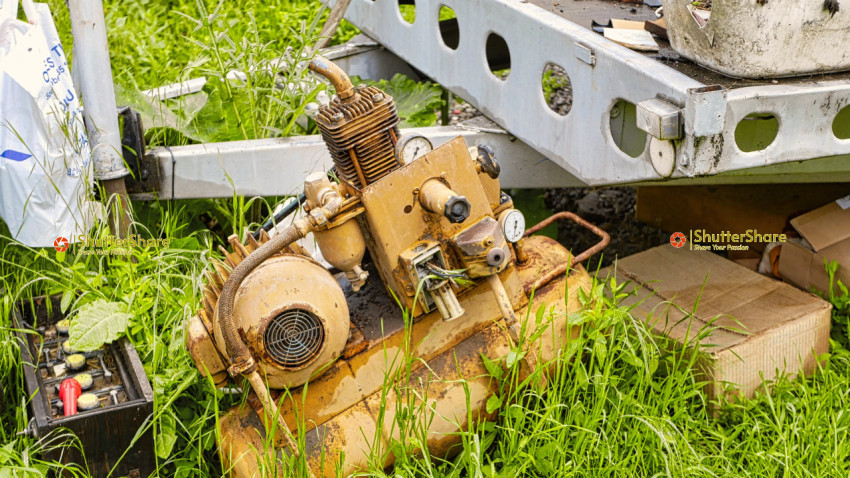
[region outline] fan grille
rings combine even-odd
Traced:
[[[266,349],[270,357],[281,366],[289,368],[297,368],[305,365],[315,358],[318,354],[324,341],[324,327],[318,318],[309,311],[301,309],[290,309],[280,314],[271,321],[265,331],[265,339]]]

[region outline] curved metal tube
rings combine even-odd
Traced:
[[[592,224],[575,214],[567,211],[563,211],[553,215],[525,231],[523,237],[528,237],[538,232],[552,223],[560,219],[569,219],[588,229],[601,238],[600,242],[578,255],[573,257],[571,261],[563,264],[537,279],[531,287],[526,289],[527,294],[534,290],[540,289],[551,281],[564,275],[568,269],[589,258],[603,249],[610,243],[610,237],[608,233],[600,228]]]
[[[253,372],[257,366],[249,350],[236,329],[233,317],[233,310],[236,292],[243,281],[260,264],[305,235],[313,229],[308,219],[301,219],[288,227],[250,254],[234,268],[222,287],[218,305],[218,318],[225,344],[226,350],[232,364],[229,369],[230,375],[245,374]]]
[[[347,102],[354,101],[357,97],[355,88],[347,74],[338,66],[329,60],[317,54],[309,64],[307,68],[328,79],[334,87],[337,95],[342,101]]]

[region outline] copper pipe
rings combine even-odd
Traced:
[[[569,219],[586,228],[601,238],[601,241],[578,255],[573,257],[569,263],[565,263],[536,280],[533,285],[525,290],[527,294],[544,286],[553,280],[564,275],[566,271],[604,249],[610,242],[610,238],[609,234],[600,228],[588,222],[579,216],[571,212],[564,211],[555,214],[526,230],[523,237],[528,237],[538,232],[558,220],[563,219]]]
[[[334,87],[340,100],[347,103],[357,99],[355,88],[347,74],[338,66],[322,56],[316,55],[313,60],[309,63],[308,68],[313,71],[329,80]]]

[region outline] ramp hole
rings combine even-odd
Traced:
[[[735,140],[738,147],[742,152],[752,152],[764,150],[773,143],[778,133],[779,127],[778,119],[772,113],[751,113],[741,120],[736,127],[735,134]]]
[[[559,65],[552,63],[548,63],[543,70],[542,81],[542,92],[544,100],[552,111],[561,116],[566,116],[571,109],[573,92],[570,79],[565,70]]]
[[[415,0],[398,0],[399,10],[401,16],[404,21],[410,24],[414,24],[416,16]]]
[[[457,49],[459,45],[459,24],[454,10],[449,7],[442,5],[439,12],[439,25],[440,33],[443,43],[449,48],[453,50]]]
[[[642,154],[645,149],[646,143],[646,133],[637,127],[636,118],[636,106],[632,103],[621,99],[614,104],[609,112],[609,126],[612,139],[619,149],[630,157],[636,158]]]
[[[836,116],[832,125],[833,133],[837,139],[845,140],[850,138],[850,104],[841,109]]]
[[[492,32],[487,37],[485,49],[487,62],[490,69],[494,76],[503,81],[509,76],[511,63],[509,47],[503,37],[496,33]]]

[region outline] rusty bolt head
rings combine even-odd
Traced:
[[[310,211],[310,216],[317,227],[321,227],[325,225],[328,221],[327,217],[325,216],[324,211],[320,208],[316,208]]]
[[[372,97],[373,102],[379,102],[383,100],[383,94],[379,93],[375,93]]]

